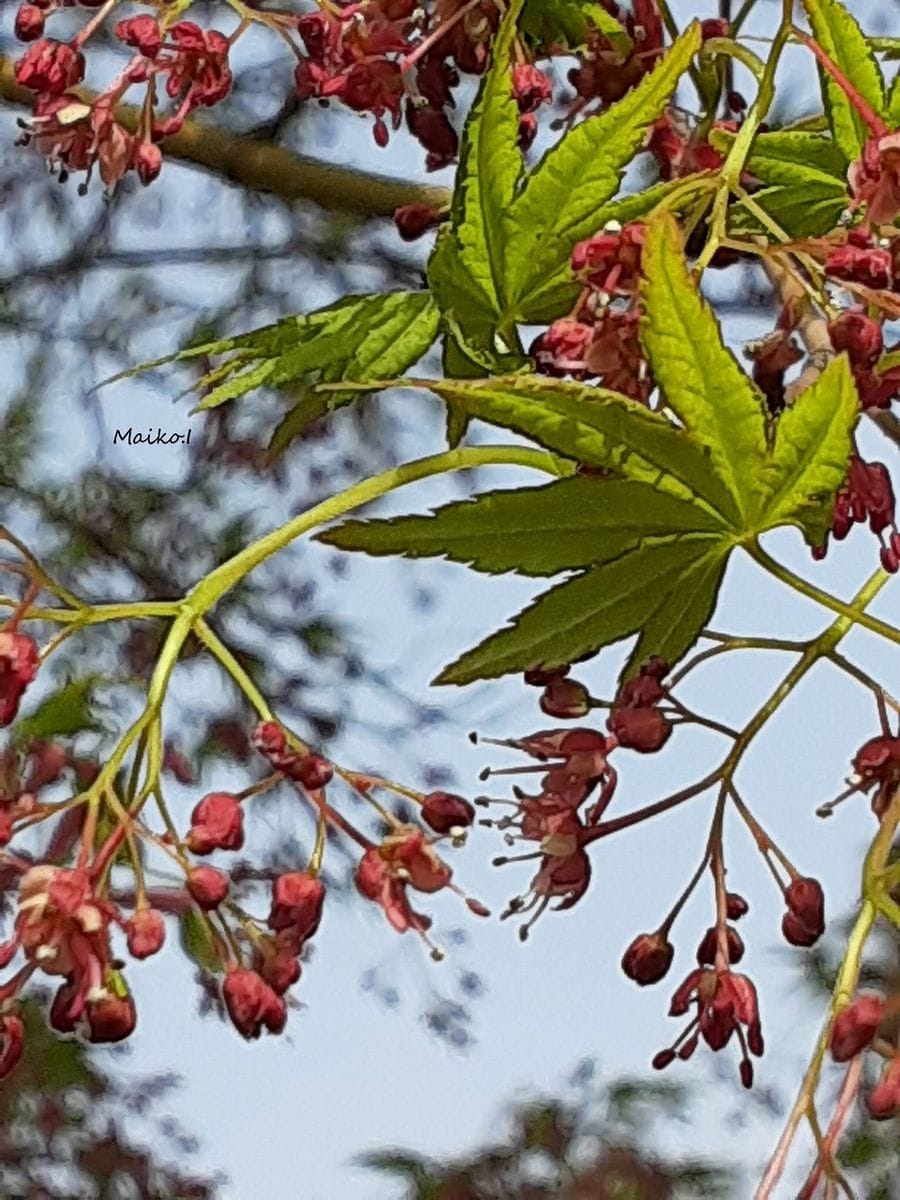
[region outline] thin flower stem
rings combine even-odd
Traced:
[[[751,833],[760,852],[766,857],[770,851],[774,854],[792,879],[800,874],[784,853],[766,832],[741,798],[735,787],[731,784],[728,789],[735,807]]]
[[[602,837],[607,836],[634,825],[644,820],[670,810],[691,798],[707,790],[721,778],[721,768],[706,776],[698,782],[687,787],[666,798],[618,818],[603,822],[588,831],[583,839],[585,845]]]
[[[306,871],[314,878],[318,877],[322,865],[327,836],[328,818],[325,810],[320,810],[317,821],[316,843]]]
[[[849,1200],[854,1200],[854,1194],[836,1163],[834,1152],[856,1099],[861,1081],[863,1056],[858,1054],[849,1063],[832,1118],[824,1138],[819,1135],[819,1156],[798,1196],[798,1200],[811,1200],[823,1172],[840,1187]]]
[[[727,893],[725,879],[724,846],[723,833],[725,808],[728,792],[727,786],[723,784],[718,797],[709,840],[710,863],[713,875],[715,888],[716,922],[716,944],[715,967],[718,972],[728,971],[730,963],[727,922]]]
[[[900,714],[900,702],[885,690],[883,686],[876,681],[863,670],[844,656],[835,650],[828,655],[828,659],[841,670],[848,674],[870,690],[885,703]]]
[[[874,838],[864,863],[862,884],[863,898],[859,914],[850,935],[847,948],[833,992],[828,1014],[816,1044],[813,1056],[784,1129],[754,1196],[754,1200],[769,1200],[782,1174],[790,1148],[800,1123],[815,1093],[828,1044],[833,1018],[852,1001],[858,982],[863,951],[878,914],[878,907],[872,897],[880,884],[881,875],[887,863],[900,821],[900,788],[898,788]]]
[[[715,720],[695,713],[670,695],[668,699],[674,710],[684,718],[686,722],[697,724],[734,739],[739,738],[739,732],[731,727]]]
[[[688,660],[670,679],[668,687],[673,688],[698,666],[707,661],[722,654],[736,650],[753,649],[769,649],[801,653],[807,648],[808,642],[785,641],[777,639],[732,637],[728,635],[704,631],[701,636],[722,643],[699,652]]]
[[[660,932],[667,935],[675,921],[695,889],[709,862],[710,854],[710,839],[708,839],[703,858],[686,886],[667,915],[660,928]]]
[[[203,645],[209,650],[229,674],[263,721],[273,721],[274,716],[267,702],[247,672],[229,649],[202,618],[197,618],[193,625],[194,632]]]
[[[82,605],[77,608],[63,608],[32,606],[21,616],[20,620],[39,620],[78,626],[84,626],[117,620],[140,620],[161,617],[174,617],[178,612],[179,602],[133,602],[129,603],[98,605],[94,606]],[[12,597],[0,596],[0,607],[15,608],[19,602]]]
[[[482,0],[469,0],[464,4],[417,45],[414,51],[401,61],[401,73],[405,75],[414,64],[447,34],[454,25],[477,6]]]
[[[782,582],[826,608],[847,618],[853,623],[876,633],[895,644],[900,645],[900,630],[866,613],[864,607],[842,601],[796,575],[769,555],[756,542],[745,547],[754,560]],[[874,586],[873,597],[892,576],[878,570],[867,583]]]
[[[740,185],[740,180],[757,134],[775,98],[775,76],[783,51],[791,39],[794,0],[782,0],[782,15],[756,96],[731,146],[721,169],[709,224],[710,234],[694,268],[696,275],[700,276],[714,257],[726,235],[728,204],[733,191]]]
[[[755,6],[757,0],[744,0],[744,1],[730,25],[730,33],[732,38],[736,38],[738,33]]]
[[[547,452],[524,447],[493,445],[461,448],[422,458],[376,475],[315,506],[247,547],[212,572],[188,593],[184,604],[194,618],[201,616],[254,568],[304,534],[400,487],[435,475],[482,466],[510,465],[532,469],[556,476],[563,470],[557,457]]]
[[[86,607],[79,598],[52,579],[20,539],[13,534],[6,526],[0,525],[0,539],[9,542],[20,553],[30,569],[31,577],[45,589],[74,609],[81,609]]]

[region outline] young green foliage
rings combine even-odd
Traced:
[[[663,216],[648,223],[643,258],[644,269],[642,337],[665,403],[707,449],[713,469],[730,492],[742,517],[751,518],[758,509],[758,481],[747,465],[765,457],[765,422],[764,399],[722,341],[722,333],[709,307],[689,281],[678,228],[670,217]]]
[[[718,322],[688,275],[680,234],[670,216],[661,213],[648,223],[644,251],[642,338],[665,408],[655,413],[634,401],[601,388],[524,375],[493,379],[433,381],[426,385],[466,414],[523,434],[577,464],[601,469],[615,477],[575,476],[538,488],[488,493],[423,516],[348,522],[319,536],[330,545],[369,553],[448,558],[489,574],[513,571],[530,577],[579,572],[541,596],[504,628],[446,668],[437,681],[460,684],[540,665],[557,666],[637,633],[639,638],[625,673],[654,653],[673,663],[688,650],[711,615],[730,551],[776,525],[795,523],[814,545],[822,540],[834,494],[845,475],[859,402],[844,358],[835,361],[781,418],[770,449],[763,398],[725,345]]]
[[[408,516],[379,521],[349,521],[320,535],[319,540],[342,549],[366,551],[370,555],[403,554],[410,558],[443,557],[489,574],[511,572],[531,576],[550,576],[613,559],[637,547],[645,537],[702,531],[721,532],[719,520],[697,504],[674,497],[636,480],[576,476],[533,488],[493,491],[447,505],[426,516]]]
[[[876,58],[857,22],[839,0],[802,0],[815,38],[822,49],[841,70],[877,114],[887,117],[882,75]],[[866,139],[870,134],[866,124],[840,85],[820,67],[825,105],[835,142],[849,163],[859,157]]]
[[[269,449],[273,456],[281,452],[312,423],[333,410],[353,402],[360,394],[350,390],[325,395],[309,390],[312,382],[365,381],[400,375],[422,357],[438,337],[439,311],[429,292],[398,292],[348,296],[333,304],[306,314],[299,314],[248,333],[191,346],[175,354],[139,365],[117,379],[173,362],[228,354],[227,360],[200,377],[190,390],[207,392],[196,409],[210,409],[240,398],[262,386],[299,389],[300,395],[274,432]]]
[[[507,10],[493,46],[493,59],[465,124],[450,223],[442,230],[429,266],[429,283],[440,308],[458,327],[464,341],[469,337],[475,347],[493,352],[492,335],[506,302],[506,285],[509,214],[523,169],[522,156],[517,144],[519,116],[511,81],[511,49],[523,0],[514,0]]]
[[[596,0],[526,0],[520,24],[521,32],[527,37],[533,38],[540,47],[561,43],[573,49],[582,47],[586,44],[591,26],[606,37],[623,55],[628,53],[633,43],[623,25]]]
[[[496,633],[441,671],[435,683],[462,684],[529,668],[561,666],[656,624],[659,636],[649,651],[676,662],[694,641],[712,613],[726,554],[720,536],[713,534],[672,535],[647,540],[631,551],[567,580],[542,596],[515,618],[511,626]],[[698,569],[705,585],[702,589],[692,586],[692,578]],[[679,614],[676,622],[671,612],[673,605]]]
[[[758,134],[747,164],[747,171],[764,186],[753,193],[753,199],[786,233],[795,238],[821,235],[834,228],[849,203],[846,160],[832,138],[804,130],[783,130]],[[729,228],[735,232],[766,233],[755,214],[741,203],[735,203],[729,211]],[[715,129],[710,136],[711,145],[726,154],[734,141],[734,133]]]
[[[845,478],[851,448],[851,431],[856,421],[858,399],[846,355],[831,362],[815,383],[800,394],[795,403],[781,414],[776,427],[774,446],[763,467],[765,521],[768,528],[790,523],[798,525],[811,545],[822,545],[831,517],[830,500]]]
[[[507,289],[510,309],[521,322],[535,319],[534,299],[566,265],[576,242],[596,232],[598,211],[612,199],[618,191],[624,169],[642,147],[649,127],[661,114],[700,45],[699,22],[692,23],[652,72],[607,111],[576,126],[548,151],[527,180],[510,213],[514,236]]]

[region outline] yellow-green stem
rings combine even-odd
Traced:
[[[762,549],[757,542],[745,547],[753,559],[782,582],[797,591],[850,621],[877,634],[900,646],[900,629],[869,615],[865,609],[877,593],[892,577],[880,569],[874,573],[858,596],[851,602],[844,602],[803,579],[775,560]]]
[[[257,566],[304,534],[402,486],[435,475],[482,466],[508,465],[529,468],[553,475],[560,474],[560,460],[548,452],[513,446],[484,446],[462,448],[426,457],[394,468],[372,477],[317,505],[250,545],[212,572],[188,593],[184,604],[195,619],[203,615],[227,592]]]

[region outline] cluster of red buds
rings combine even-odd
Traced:
[[[414,795],[420,806],[420,818],[437,836],[428,836],[421,826],[400,820],[379,805],[378,810],[389,830],[376,844],[328,805],[324,790],[335,774],[333,766],[320,756],[291,749],[283,728],[274,722],[264,722],[254,731],[253,742],[277,772],[299,784],[311,798],[321,814],[356,842],[363,852],[354,874],[359,893],[380,906],[392,927],[399,932],[414,931],[422,937],[437,960],[444,954],[428,937],[431,918],[413,909],[408,890],[430,894],[446,889],[460,895],[474,915],[487,916],[489,911],[478,901],[465,895],[453,880],[453,871],[439,856],[434,846],[447,839],[459,846],[476,812],[466,799],[442,791],[419,796],[404,790],[403,795]],[[344,773],[345,780],[358,794],[371,799],[372,789],[384,782],[358,773]]]
[[[660,117],[651,128],[646,147],[656,161],[661,178],[665,180],[677,179],[699,171],[717,171],[722,165],[725,157],[709,143],[708,138],[702,136],[687,121],[683,115],[675,112],[667,112]],[[733,132],[739,127],[734,121],[717,121],[712,128]]]
[[[85,78],[85,49],[102,25],[110,5],[104,3],[69,43],[43,36],[45,21],[60,5],[43,1],[38,4],[23,4],[16,19],[16,35],[31,44],[15,65],[16,82],[35,93],[32,120],[23,123],[25,143],[33,142],[62,180],[75,171],[87,173],[80,190],[85,191],[95,166],[105,186],[112,187],[131,170],[146,185],[158,176],[162,161],[158,142],[179,130],[192,110],[217,104],[227,95],[233,82],[228,62],[231,40],[216,30],[204,30],[189,20],[167,25],[164,15],[140,15],[119,21],[114,28],[115,38],[132,53],[127,63],[107,87],[86,104],[73,89]],[[129,132],[116,117],[116,107],[132,85],[147,85],[137,129]],[[155,112],[155,100],[159,84],[176,107],[169,117],[159,119]]]
[[[845,311],[829,324],[829,332],[834,351],[847,353],[859,396],[861,409],[888,408],[893,400],[900,396],[900,367],[895,366],[882,370],[878,368],[884,352],[892,353],[897,347],[884,348],[882,323],[869,316],[862,310],[854,307]]]
[[[672,731],[671,715],[658,706],[669,694],[662,681],[670,668],[655,657],[643,665],[638,675],[625,682],[610,709],[607,734],[587,727],[540,731],[522,738],[502,740],[482,739],[485,743],[518,749],[543,765],[483,770],[481,778],[532,773],[541,774],[540,791],[531,795],[514,786],[514,801],[500,801],[483,797],[475,802],[484,807],[502,804],[514,809],[506,817],[481,821],[502,831],[507,845],[534,843],[538,848],[521,855],[494,858],[494,865],[535,860],[538,865],[527,894],[513,898],[502,916],[532,914],[519,931],[523,940],[554,898],[558,899],[557,909],[569,909],[586,893],[592,869],[586,848],[604,832],[600,821],[615,793],[618,776],[608,757],[618,746],[649,754],[662,748]],[[562,719],[578,720],[596,706],[583,684],[568,677],[568,666],[557,669],[535,668],[525,673],[526,683],[543,688],[539,705],[546,714]]]
[[[856,284],[878,291],[891,291],[900,290],[900,242],[897,238],[875,237],[869,229],[861,227],[848,230],[844,244],[829,248],[824,261],[825,272],[833,279]]]
[[[427,939],[430,919],[412,908],[408,892],[460,891],[436,846],[462,844],[476,811],[471,803],[447,792],[419,794],[372,776],[346,772],[291,739],[281,725],[271,720],[257,726],[250,740],[273,769],[268,778],[240,793],[213,791],[194,804],[187,830],[180,836],[170,819],[166,833],[154,833],[140,817],[107,791],[91,791],[100,767],[50,742],[33,742],[24,755],[11,747],[0,759],[0,842],[4,846],[2,890],[16,893],[12,931],[0,945],[0,968],[15,967],[0,987],[0,1077],[12,1071],[23,1052],[23,1026],[16,1006],[33,976],[50,976],[58,984],[46,1016],[51,1029],[96,1043],[122,1041],[134,1030],[138,1016],[115,941],[135,960],[144,960],[158,953],[166,940],[166,914],[187,920],[191,914],[206,943],[205,970],[220,974],[218,996],[237,1031],[248,1040],[284,1030],[291,988],[300,978],[303,955],[319,926],[326,888],[319,876],[328,827],[348,836],[361,850],[355,876],[360,893],[380,905],[394,929],[418,931],[439,958],[440,950]],[[234,854],[244,846],[248,800],[282,780],[292,783],[320,820],[316,848],[306,868],[263,874],[272,883],[269,914],[263,921],[245,911],[235,890],[241,872],[202,862],[209,854]],[[33,640],[15,629],[35,590],[31,588],[0,636],[0,695],[4,725],[14,720],[23,691],[34,677],[40,656]],[[325,791],[336,775],[369,801],[388,829],[378,841],[370,840],[330,805]],[[146,866],[136,848],[140,839],[172,858],[184,876],[182,886],[149,886]],[[378,787],[418,801],[421,824],[399,819],[373,798]],[[55,821],[42,853],[36,855],[12,840],[45,821]],[[54,804],[43,799],[41,790],[69,778],[77,785],[71,798]],[[471,912],[484,917],[488,911],[476,900],[463,896]],[[114,819],[111,832],[105,832],[100,819],[104,812]],[[123,877],[117,868],[128,858],[134,873]],[[183,764],[169,756],[179,778],[186,778]]]
[[[496,866],[527,860],[537,865],[527,893],[513,898],[502,916],[529,915],[519,934],[523,939],[555,898],[557,910],[571,908],[586,893],[591,877],[590,845],[595,841],[654,816],[695,793],[695,788],[612,820],[606,814],[616,792],[618,776],[609,759],[614,751],[629,749],[644,753],[656,753],[668,742],[675,724],[705,720],[684,707],[667,684],[669,664],[653,656],[622,684],[612,704],[593,699],[585,685],[569,677],[569,667],[532,669],[525,674],[525,682],[541,688],[540,707],[544,713],[563,719],[582,720],[594,707],[609,707],[605,732],[585,727],[540,731],[521,738],[482,741],[523,751],[540,765],[483,770],[481,779],[538,774],[539,790],[530,793],[514,785],[512,799],[477,798],[482,807],[508,806],[510,813],[481,822],[501,831],[508,846],[532,845],[525,853],[493,859]],[[714,848],[712,834],[704,866],[709,862],[716,885],[717,919],[700,938],[694,967],[674,994],[670,1014],[681,1017],[694,1007],[694,1017],[673,1045],[652,1060],[658,1069],[691,1056],[701,1040],[716,1052],[736,1038],[741,1050],[740,1078],[748,1088],[753,1082],[751,1055],[762,1055],[763,1045],[756,992],[751,980],[733,970],[744,956],[744,945],[734,923],[748,912],[747,901],[737,893],[724,891],[721,843]],[[786,903],[781,929],[789,945],[812,947],[825,931],[824,896],[819,881],[801,874],[759,828],[755,837]],[[621,966],[628,977],[644,987],[666,977],[676,953],[668,935],[700,877],[700,869],[657,930],[637,935],[624,953]],[[772,856],[777,859],[788,878],[783,882]]]
[[[443,39],[425,36],[425,13],[414,0],[375,0],[369,3],[352,3],[335,12],[323,11],[299,17],[297,27],[307,54],[300,56],[295,72],[295,82],[299,98],[339,99],[351,110],[375,116],[373,131],[377,145],[386,146],[389,139],[388,117],[394,130],[399,129],[405,114],[408,127],[427,151],[427,167],[432,170],[448,165],[456,156],[459,140],[445,110],[453,104],[452,88],[460,81],[456,66],[446,60],[451,46],[450,30]],[[484,56],[475,68],[483,70],[490,38],[495,30],[498,11],[493,4],[486,4],[490,14],[478,22],[469,11],[460,23],[463,33],[470,30],[484,50]],[[436,41],[443,43],[431,53]]]
[[[848,169],[848,183],[851,196],[851,213],[864,209],[864,226],[892,225],[900,211],[900,130],[892,130],[872,108],[839,66],[833,61],[815,39],[800,32],[797,37],[814,55],[823,69],[843,91],[869,132],[860,156]]]
[[[888,469],[880,462],[867,462],[855,455],[851,459],[846,480],[835,496],[831,527],[831,533],[837,541],[847,537],[854,524],[868,522],[869,528],[881,541],[880,556],[883,569],[894,574],[900,569],[900,534],[897,529],[895,497]],[[812,551],[815,559],[822,559],[827,552],[828,538]]]
[[[531,344],[530,353],[537,371],[552,376],[594,381],[646,404],[655,385],[639,340],[640,307],[638,300],[641,257],[645,233],[643,224],[633,223],[623,226],[611,221],[597,234],[575,246],[571,259],[572,274],[582,285],[582,291],[572,313],[555,321]]]
[[[819,807],[816,814],[823,817],[830,816],[837,806],[853,795],[871,793],[871,808],[877,818],[881,820],[900,784],[900,733],[893,733],[882,713],[882,733],[866,741],[858,750],[852,761],[852,772],[847,781],[847,786],[838,796]]]
[[[678,1059],[685,1061],[693,1055],[701,1038],[714,1052],[723,1049],[735,1034],[741,1050],[740,1077],[745,1087],[752,1086],[753,1070],[749,1055],[762,1056],[763,1048],[756,991],[748,977],[732,970],[744,958],[744,942],[733,923],[745,915],[749,906],[739,893],[727,892],[722,895],[722,911],[716,923],[705,931],[696,950],[697,967],[691,970],[673,995],[669,1016],[684,1016],[692,1004],[696,1006],[695,1016],[672,1045],[654,1056],[653,1067],[663,1069]],[[823,889],[817,880],[801,876],[792,867],[789,884],[781,885],[786,907],[781,929],[788,944],[808,948],[817,942],[825,930]],[[655,932],[638,934],[623,954],[622,967],[624,974],[642,987],[658,983],[667,975],[674,959],[674,948],[669,939],[671,927],[700,876],[696,876],[661,926]]]
[[[900,996],[896,995],[888,998],[876,993],[863,993],[858,996],[835,1017],[831,1027],[830,1048],[833,1060],[838,1063],[846,1063],[867,1052],[883,1061],[883,1066],[879,1080],[866,1096],[866,1105],[869,1115],[875,1120],[887,1120],[900,1115],[900,1042],[897,1035],[897,1015],[900,1011]]]
[[[633,0],[629,10],[612,0],[602,0],[602,7],[620,22],[628,35],[628,41],[612,39],[595,28],[590,28],[587,44],[578,66],[569,71],[568,78],[576,93],[575,113],[592,105],[592,111],[601,111],[620,99],[650,72],[662,56],[664,48],[664,25],[656,0]]]
[[[16,717],[23,693],[35,677],[39,663],[39,653],[33,638],[16,630],[12,622],[7,622],[6,626],[0,633],[0,727],[9,725]]]
[[[874,134],[865,143],[861,157],[851,165],[848,176],[853,208],[865,205],[866,222],[877,226],[892,224],[900,213],[900,131],[891,131],[880,121],[873,121]]]
[[[685,1061],[692,1056],[702,1038],[713,1052],[723,1050],[735,1036],[741,1051],[740,1070],[741,1083],[748,1088],[753,1084],[753,1067],[749,1056],[761,1057],[764,1047],[755,986],[747,976],[725,967],[700,967],[690,972],[673,994],[668,1015],[675,1017],[685,1016],[693,1006],[695,1014],[671,1047],[658,1052],[651,1061],[655,1069],[662,1070],[677,1059]]]
[[[460,82],[460,72],[479,74],[488,66],[490,43],[499,21],[500,6],[491,0],[437,0],[430,12],[415,0],[368,0],[300,17],[296,24],[305,49],[295,70],[295,83],[300,99],[316,98],[324,103],[335,97],[353,111],[374,115],[373,135],[378,146],[388,145],[390,126],[397,131],[403,122],[425,150],[428,171],[444,168],[455,160],[460,142],[448,113],[454,106],[453,90]],[[513,71],[512,89],[520,110],[520,145],[526,150],[537,133],[536,111],[552,98],[549,79],[531,63],[520,62]],[[402,230],[412,230],[413,217],[397,217]]]

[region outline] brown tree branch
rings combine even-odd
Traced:
[[[446,188],[403,181],[332,165],[298,155],[285,148],[256,138],[244,136],[203,121],[187,120],[180,132],[165,140],[163,147],[166,156],[204,169],[249,190],[269,193],[288,201],[308,201],[329,212],[349,213],[364,217],[390,216],[397,207],[418,203],[440,208],[449,203],[450,195]],[[15,82],[12,59],[0,57],[0,100],[13,105],[32,107],[34,94]],[[121,104],[116,110],[116,119],[132,132],[136,128],[139,108]],[[85,89],[78,91],[87,104],[92,97]]]
[[[801,313],[796,330],[802,339],[808,355],[807,364],[800,376],[786,387],[786,397],[789,403],[816,380],[834,352],[831,344],[827,322],[821,314],[812,307],[800,286],[781,265],[769,258],[762,258],[761,262],[771,282],[777,291],[783,304],[794,302]],[[891,410],[867,409],[866,414],[896,447],[900,449],[900,418]]]

